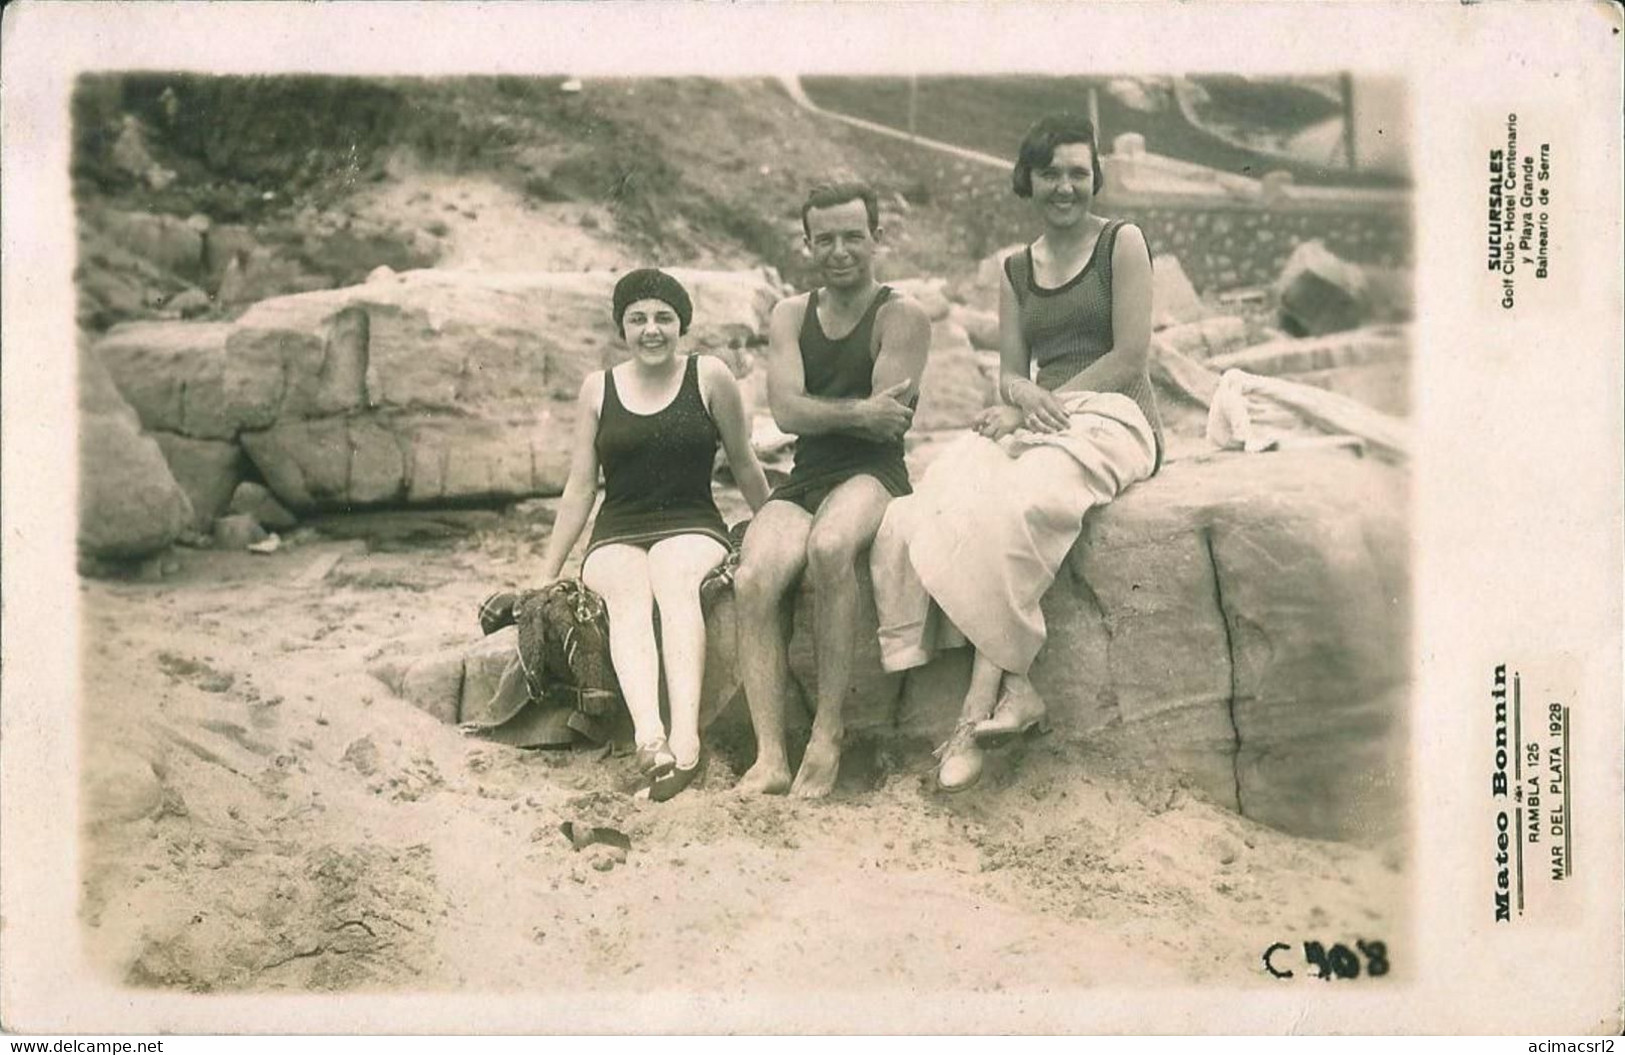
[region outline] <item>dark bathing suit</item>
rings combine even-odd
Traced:
[[[685,534],[701,534],[715,539],[725,547],[729,545],[726,527],[712,497],[711,475],[719,442],[719,433],[703,400],[698,378],[698,357],[690,355],[677,394],[663,409],[648,415],[631,412],[620,401],[612,370],[607,370],[595,448],[604,476],[604,496],[586,552],[608,544],[627,544],[648,547],[662,539]]]
[[[1125,221],[1113,220],[1101,231],[1088,261],[1079,273],[1057,288],[1044,288],[1036,282],[1031,246],[1006,258],[1004,268],[1017,297],[1020,327],[1037,371],[1035,383],[1052,392],[1114,348],[1112,310],[1112,262],[1116,238]],[[1144,371],[1121,392],[1136,402],[1152,428],[1155,445],[1154,473],[1160,469],[1165,444],[1162,424],[1148,372]]]
[[[825,497],[843,482],[859,474],[874,477],[894,498],[911,493],[901,440],[877,441],[849,434],[834,432],[798,437],[795,458],[790,478],[772,493],[769,500],[791,500],[810,513],[815,513]],[[883,285],[852,332],[836,341],[825,335],[817,314],[819,291],[810,292],[798,341],[804,370],[805,392],[812,397],[856,399],[871,397],[874,361],[873,338],[876,315],[894,291]]]

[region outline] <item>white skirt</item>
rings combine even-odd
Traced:
[[[914,493],[891,502],[871,551],[871,569],[879,618],[882,662],[890,672],[925,664],[938,649],[971,644],[1003,670],[1025,675],[1046,637],[1041,601],[1081,531],[1084,515],[1153,472],[1156,441],[1150,424],[1132,398],[1116,393],[1081,392],[1062,397],[1069,414],[1069,429],[1052,435],[1021,429],[996,442],[972,433],[945,450],[929,468]]]

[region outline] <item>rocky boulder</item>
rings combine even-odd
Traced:
[[[1285,831],[1326,838],[1364,838],[1393,833],[1401,820],[1403,731],[1409,652],[1406,473],[1347,453],[1226,454],[1173,466],[1092,517],[1044,605],[1050,639],[1031,672],[1060,734],[1084,738],[1186,777],[1210,799]],[[968,669],[958,656],[911,675],[903,690],[899,727],[935,738],[947,736]]]
[[[1165,254],[1153,257],[1153,328],[1157,330],[1198,321],[1212,313],[1203,303],[1176,256]]]
[[[243,481],[248,464],[238,444],[226,441],[194,439],[172,433],[157,432],[152,434],[172,474],[190,501],[194,514],[192,527],[199,532],[209,532],[212,520],[226,509],[239,483]]]
[[[119,560],[138,558],[166,548],[195,521],[189,498],[173,476],[157,443],[142,432],[138,419],[93,353],[81,348],[79,359],[79,403],[80,471],[78,547],[86,556]]]
[[[948,318],[965,330],[973,348],[982,351],[998,352],[999,348],[999,321],[996,311],[984,311],[958,304],[951,305]]]
[[[921,390],[912,429],[923,432],[967,427],[975,416],[991,402],[997,381],[987,377],[965,331],[955,323],[945,319],[933,323],[930,353],[921,383]]]
[[[1244,345],[1248,338],[1247,325],[1243,319],[1233,316],[1219,316],[1173,325],[1154,333],[1152,340],[1154,345],[1169,349],[1197,360],[1203,360],[1232,351]]]
[[[930,319],[934,322],[947,318],[951,307],[946,291],[946,281],[939,278],[916,278],[912,279],[890,280],[885,283],[899,292],[915,300]]]
[[[230,497],[227,509],[230,514],[247,516],[268,530],[280,531],[291,529],[297,526],[298,521],[275,497],[264,485],[245,480],[237,486]]]
[[[543,274],[455,273],[430,270],[405,273],[353,287],[279,297],[256,304],[234,324],[138,323],[116,328],[96,349],[147,426],[198,439],[237,440],[281,502],[296,512],[381,504],[420,504],[558,493],[567,472],[575,396],[586,373],[621,359],[620,344],[608,314],[615,273]],[[729,355],[763,337],[768,313],[781,292],[776,274],[765,272],[677,272],[697,303],[689,348]]]
[[[1288,332],[1297,336],[1314,336],[1356,328],[1370,320],[1372,315],[1366,277],[1361,268],[1338,257],[1317,240],[1299,244],[1288,260],[1275,286],[1279,300],[1281,323]]]
[[[149,213],[107,210],[98,215],[99,223],[115,244],[162,269],[186,276],[197,277],[202,273],[204,254],[203,234],[196,226],[176,217]]]
[[[1204,365],[1217,372],[1237,368],[1252,374],[1286,378],[1355,399],[1387,414],[1407,415],[1410,405],[1410,334],[1407,326],[1372,326],[1315,338],[1281,339],[1209,358]]]

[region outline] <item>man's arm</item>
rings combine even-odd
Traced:
[[[887,391],[902,383],[907,385],[896,398],[911,406],[917,399],[930,348],[931,328],[929,317],[917,302],[907,296],[894,296],[883,305],[876,320],[879,340],[872,377],[872,389],[877,392]]]
[[[813,435],[840,432],[858,434],[874,439],[894,439],[905,431],[913,413],[895,398],[904,391],[905,383],[895,385],[895,391],[879,391],[865,399],[839,399],[810,396],[806,391],[804,371],[798,341],[807,299],[804,295],[779,302],[774,308],[770,321],[767,359],[769,404],[777,426],[792,435]]]

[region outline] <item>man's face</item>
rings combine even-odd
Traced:
[[[835,289],[857,289],[871,280],[873,255],[877,244],[878,232],[870,233],[866,208],[861,200],[854,199],[828,208],[812,208],[807,215],[807,243],[823,283]]]

